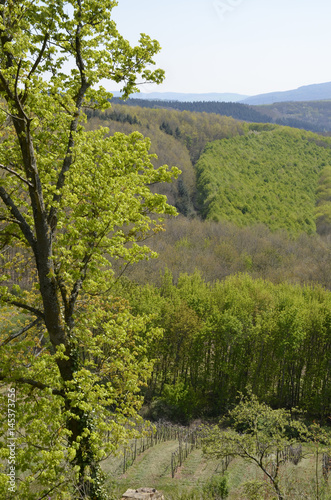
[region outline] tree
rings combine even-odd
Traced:
[[[232,423],[232,427],[224,432],[216,425],[204,440],[204,451],[207,455],[222,458],[228,456],[240,457],[249,462],[256,464],[270,481],[277,496],[281,500],[285,498],[281,488],[279,474],[281,466],[285,460],[283,453],[286,446],[295,442],[299,436],[308,434],[305,426],[298,421],[292,420],[290,412],[283,409],[274,410],[263,403],[259,403],[257,398],[252,393],[247,396],[242,396],[238,405],[228,412],[228,416]]]
[[[179,174],[177,169],[168,170],[167,165],[154,170],[149,152],[150,141],[137,133],[109,135],[106,129],[89,132],[84,129],[86,107],[102,109],[109,107],[110,94],[99,84],[104,79],[122,82],[124,97],[136,90],[139,80],[160,83],[163,78],[163,71],[149,69],[159,48],[159,43],[142,34],[138,46],[132,47],[118,32],[111,16],[116,1],[77,0],[63,1],[0,0],[0,108],[1,131],[0,156],[0,206],[2,260],[1,297],[3,325],[0,342],[1,358],[0,379],[3,385],[1,396],[5,400],[16,390],[16,473],[20,478],[17,494],[22,498],[45,498],[50,492],[57,492],[57,498],[104,498],[99,461],[130,435],[123,423],[135,418],[139,405],[139,387],[149,374],[150,365],[145,356],[146,343],[158,330],[147,331],[144,317],[134,318],[123,301],[111,296],[112,271],[111,259],[119,259],[132,263],[154,255],[142,242],[150,235],[162,229],[162,214],[175,214],[175,209],[167,205],[165,196],[151,193],[149,186],[159,182],[169,182]],[[2,414],[1,456],[6,459],[9,453],[5,443],[8,417]],[[3,499],[8,493],[8,477],[6,469],[0,477]],[[28,267],[29,285],[23,288],[21,279]],[[10,250],[16,256],[8,260],[7,255]]]

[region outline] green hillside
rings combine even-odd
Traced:
[[[331,164],[331,140],[312,133],[286,127],[250,125],[247,135],[213,142],[208,144],[196,165],[197,177],[197,186],[202,213],[204,218],[216,221],[229,220],[241,226],[251,225],[262,222],[272,229],[284,228],[293,233],[306,232],[311,233],[316,230],[314,215],[316,199],[315,193],[322,169]]]

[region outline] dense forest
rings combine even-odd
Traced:
[[[248,124],[218,115],[161,109],[152,109],[114,105],[111,110],[103,113],[89,112],[88,128],[106,125],[111,134],[120,131],[130,132],[136,129],[151,138],[151,151],[159,156],[153,161],[157,167],[163,164],[176,165],[183,171],[178,180],[168,185],[156,185],[155,190],[167,195],[170,202],[176,206],[182,216],[166,220],[166,230],[148,241],[151,248],[159,254],[159,258],[148,262],[142,262],[126,268],[125,274],[139,283],[150,282],[157,284],[166,268],[171,271],[176,281],[181,272],[193,273],[197,269],[206,281],[220,280],[231,274],[247,272],[254,278],[262,277],[277,283],[285,280],[294,283],[319,283],[329,289],[331,285],[329,277],[330,253],[329,239],[331,215],[330,139],[300,130],[266,124]],[[212,189],[213,203],[203,194]],[[117,274],[122,272],[119,261],[114,263]]]
[[[149,314],[153,325],[162,327],[165,335],[150,346],[150,358],[156,360],[152,377],[145,395],[145,400],[149,405],[149,415],[155,418],[176,418],[186,422],[193,418],[217,416],[226,412],[236,399],[237,393],[250,387],[257,396],[272,406],[290,408],[296,406],[319,418],[326,419],[331,410],[330,369],[329,357],[331,329],[331,294],[320,287],[303,287],[282,283],[276,285],[261,279],[253,279],[246,275],[231,276],[224,280],[211,284],[204,281],[198,273],[180,275],[175,286],[171,273],[166,271],[158,288],[151,285],[138,286],[129,281],[123,281],[117,290],[123,296],[127,296],[135,314]]]
[[[247,273],[254,278],[262,278],[277,283],[285,281],[295,284],[320,284],[331,291],[331,278],[329,270],[331,265],[331,248],[329,235],[308,234],[302,233],[294,238],[284,230],[272,231],[262,224],[240,228],[233,223],[206,221],[179,216],[175,219],[166,220],[165,231],[149,240],[149,247],[158,254],[158,258],[148,262],[144,261],[125,268],[125,276],[140,284],[149,283],[160,286],[161,278],[166,269],[170,270],[176,283],[182,271],[192,275],[196,269],[206,281],[213,282],[238,273]],[[115,261],[114,266],[117,276],[122,273],[121,261]]]
[[[274,407],[299,407],[323,421],[331,410],[329,353],[330,347],[330,279],[331,249],[329,237],[331,173],[331,139],[310,132],[271,124],[246,124],[221,115],[158,108],[133,106],[115,105],[105,114],[89,113],[88,127],[106,125],[111,132],[136,129],[151,138],[151,149],[159,156],[155,164],[175,164],[184,172],[177,182],[163,190],[182,215],[165,221],[166,231],[149,240],[150,247],[158,253],[158,259],[123,268],[120,261],[113,261],[114,269],[120,278],[112,292],[126,298],[136,315],[150,314],[151,325],[163,328],[164,336],[150,346],[149,356],[156,361],[150,383],[144,392],[147,415],[151,418],[166,417],[184,422],[197,417],[218,416],[232,406],[238,392],[250,387],[257,396]]]
[[[303,232],[314,233],[317,225],[327,230],[318,220],[315,206],[318,202],[318,195],[316,191],[323,168],[331,163],[331,139],[296,129],[269,124],[253,124],[235,120],[229,117],[212,114],[164,109],[153,109],[136,106],[113,105],[111,110],[103,113],[88,111],[88,127],[93,129],[101,125],[107,126],[111,134],[117,131],[128,133],[136,129],[151,139],[151,152],[157,154],[156,167],[163,164],[176,165],[183,171],[181,177],[171,185],[157,187],[183,215],[206,218],[210,220],[223,221],[227,220],[240,226],[264,223],[273,230],[283,228],[297,234]],[[327,219],[320,213],[320,221]]]
[[[230,117],[204,113],[192,113],[188,111],[179,112],[174,110],[141,108],[137,106],[132,107],[113,105],[111,109],[102,113],[94,111],[87,110],[88,122],[86,126],[90,129],[95,129],[100,126],[107,126],[111,135],[117,131],[127,133],[137,130],[145,136],[149,137],[151,141],[151,153],[158,154],[153,164],[157,167],[164,164],[171,166],[176,164],[183,172],[177,181],[169,185],[157,185],[156,190],[161,194],[165,194],[171,204],[175,205],[180,212],[187,216],[196,214],[195,202],[196,196],[196,176],[194,165],[200,156],[207,142],[219,139],[232,137],[246,133],[244,124]]]

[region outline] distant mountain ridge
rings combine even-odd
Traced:
[[[141,93],[132,94],[129,99],[154,100],[176,101],[185,102],[203,101],[208,102],[212,101],[221,102],[237,102],[245,99],[249,96],[240,94],[232,93],[187,93],[165,92],[157,92],[145,93],[139,92]],[[120,97],[121,93],[117,91],[113,92],[114,97]]]
[[[316,101],[331,99],[331,82],[326,82],[328,83],[315,84],[303,86],[293,90],[267,93],[249,97],[240,101],[242,104],[257,105],[270,104],[283,102]]]
[[[229,102],[246,104],[251,105],[263,105],[284,102],[293,102],[310,101],[331,100],[331,81],[325,83],[313,84],[299,87],[299,88],[286,91],[274,92],[259,94],[254,96],[250,96],[234,93],[188,93],[166,92],[137,93],[130,96],[130,99],[150,100],[186,102]],[[117,98],[121,96],[120,91],[114,91],[113,95]]]

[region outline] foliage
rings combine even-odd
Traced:
[[[150,247],[159,254],[159,258],[148,262],[142,261],[126,270],[126,276],[135,282],[142,284],[148,283],[160,286],[161,277],[166,269],[170,270],[175,284],[182,273],[193,274],[197,269],[205,281],[213,283],[230,275],[245,273],[256,279],[262,278],[277,284],[284,282],[303,285],[319,285],[331,290],[331,277],[329,271],[331,264],[331,254],[327,234],[322,236],[317,234],[308,235],[303,233],[294,238],[284,230],[272,231],[262,224],[251,227],[238,227],[234,223],[207,221],[178,217],[179,218],[166,220],[166,231],[158,234],[150,242]]]
[[[7,388],[16,390],[16,454],[17,496],[28,499],[56,494],[58,498],[105,498],[98,461],[132,435],[140,403],[139,392],[150,373],[151,363],[146,356],[146,346],[160,330],[148,328],[150,317],[133,317],[126,302],[109,293],[112,281],[111,259],[135,262],[155,255],[141,242],[162,229],[162,214],[175,214],[175,209],[167,204],[165,196],[152,193],[149,185],[160,182],[170,182],[179,172],[166,166],[154,167],[149,150],[150,142],[138,133],[109,135],[109,130],[102,128],[91,131],[84,129],[84,107],[107,108],[111,97],[99,84],[103,78],[122,83],[125,96],[136,90],[139,80],[159,83],[163,78],[163,71],[149,69],[159,48],[159,43],[142,34],[138,45],[133,47],[119,34],[111,17],[114,1],[75,0],[68,2],[53,0],[38,2],[7,0],[0,4],[0,69],[1,123],[0,170],[2,274],[1,281],[1,314],[3,327],[0,333],[2,400],[5,404]],[[1,459],[8,457],[6,445],[7,414],[1,413]],[[2,468],[0,487],[3,499],[7,493],[8,476]],[[28,265],[30,271],[27,286],[23,287],[21,279]],[[14,260],[7,258],[16,252]]]
[[[292,235],[304,231],[311,233],[316,230],[314,220],[315,192],[319,175],[323,167],[331,162],[330,139],[321,140],[318,136],[310,133],[287,128],[278,127],[269,131],[256,131],[254,126],[248,135],[211,143],[206,147],[197,164],[197,185],[203,216],[208,219],[217,221],[224,220],[232,221],[239,225],[250,225],[262,222],[272,229],[286,228]]]
[[[164,384],[161,397],[156,402],[153,406],[154,411],[151,415],[156,420],[159,418],[166,418],[172,421],[178,421],[184,424],[188,424],[194,415],[194,410],[199,403],[192,388],[184,384],[184,382],[179,381],[172,384]]]

